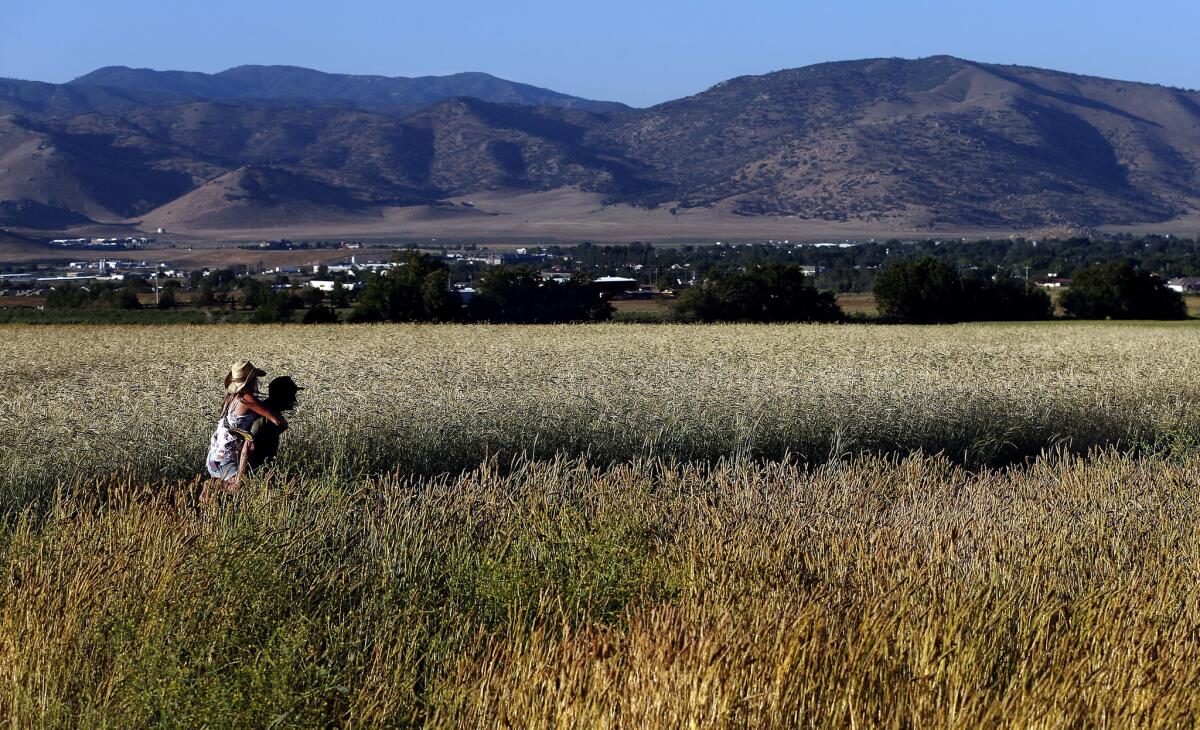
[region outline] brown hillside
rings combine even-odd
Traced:
[[[365,206],[341,189],[276,168],[245,166],[215,178],[181,197],[142,216],[142,226],[148,228],[185,229],[203,227],[235,229],[259,225],[287,225],[317,221],[351,220],[363,214]]]
[[[916,61],[884,60],[830,64],[731,80],[694,97],[654,107],[608,131],[617,143],[661,173],[669,185],[643,200],[650,203],[678,200],[689,206],[707,206],[732,200],[742,214],[770,213],[836,221],[898,219],[920,224],[960,223],[1020,227],[1066,223],[1087,224],[1163,220],[1183,212],[1200,191],[1200,95],[1170,89],[1028,69],[991,66],[943,57]]]
[[[0,123],[0,199],[29,219],[137,220],[191,229],[266,228],[282,221],[376,220],[387,207],[421,206],[498,191],[533,193],[566,189],[602,195],[601,205],[657,210],[656,219],[702,210],[717,218],[768,217],[818,227],[828,224],[877,230],[1024,229],[1156,223],[1192,215],[1200,206],[1200,93],[936,56],[919,60],[881,59],[827,64],[733,79],[694,96],[642,110],[596,113],[573,109],[496,104],[469,98],[449,98],[408,117],[346,108],[199,102],[35,122],[11,116]]]

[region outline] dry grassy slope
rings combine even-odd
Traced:
[[[207,160],[188,153],[119,117],[108,115],[83,115],[63,124],[46,124],[12,116],[0,118],[0,200],[26,200],[82,215],[98,221],[115,222],[162,204],[191,190],[195,185],[221,169]]]
[[[1176,216],[1200,190],[1200,95],[1171,89],[1022,68],[990,66],[946,57],[916,61],[882,60],[829,64],[728,81],[698,95],[649,109],[608,132],[616,141],[664,175],[669,185],[647,201],[677,199],[694,206],[732,200],[739,212],[792,214],[829,220],[906,220],[914,224],[959,223],[1016,226],[1159,220]]]
[[[232,182],[222,170],[195,191],[139,216],[144,224],[230,229],[320,220],[337,221],[360,215],[376,217],[375,207],[431,203],[449,196],[496,188],[547,190],[577,183],[596,190],[622,190],[638,173],[621,159],[580,146],[587,126],[606,119],[586,112],[499,106],[471,99],[455,99],[403,120],[377,114],[343,110],[298,111],[281,109],[253,110],[212,103],[193,104],[168,110],[154,109],[131,114],[124,120],[152,138],[167,141],[186,154],[172,162],[183,166],[208,161],[242,170],[241,160],[276,171],[268,178],[260,177],[253,196],[242,192],[222,193]],[[105,124],[109,118],[89,117],[88,124]]]
[[[19,215],[20,211],[32,203],[64,214],[69,211],[84,216],[111,214],[88,191],[76,172],[78,166],[70,154],[57,147],[50,136],[25,126],[18,120],[11,117],[0,118],[0,199],[7,203],[8,214],[6,224],[36,226],[42,216]]]
[[[31,255],[43,254],[48,251],[48,247],[34,239],[5,230],[0,230],[0,259],[5,259],[11,256],[18,256],[23,257]]]
[[[127,117],[130,122],[153,136],[166,141],[191,158],[208,161],[221,168],[208,179],[247,164],[284,168],[342,189],[362,201],[407,204],[429,201],[424,170],[428,153],[426,136],[395,117],[341,109],[302,110],[278,108],[255,109],[205,102],[169,109],[145,110]]]
[[[332,221],[354,216],[363,206],[346,192],[330,185],[276,168],[256,166],[243,166],[206,183],[181,197],[140,217],[144,228],[188,229],[199,223],[234,228],[254,222],[264,225],[304,222],[313,220]]]
[[[619,194],[646,184],[638,175],[650,174],[635,162],[586,140],[588,131],[609,124],[610,117],[590,113],[546,108],[534,109],[488,104],[474,99],[463,98],[447,101],[406,120],[410,125],[427,133],[430,146],[428,178],[432,185],[450,194],[465,194],[473,191],[506,188],[545,190],[575,185],[587,189]]]

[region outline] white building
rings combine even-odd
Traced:
[[[337,282],[330,280],[312,280],[308,282],[308,286],[324,292],[330,292],[334,290]],[[343,283],[342,287],[347,290],[357,289],[358,283],[350,282],[352,283]]]
[[[1167,283],[1168,288],[1179,293],[1189,293],[1200,292],[1200,277],[1179,277],[1169,280]]]
[[[615,276],[603,276],[595,279],[593,283],[600,284],[607,284],[611,285],[618,284],[637,284],[637,280],[632,278]]]

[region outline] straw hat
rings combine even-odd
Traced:
[[[244,360],[233,364],[225,378],[225,388],[227,393],[234,394],[242,392],[253,385],[256,378],[267,375],[266,371],[258,368],[249,360]]]

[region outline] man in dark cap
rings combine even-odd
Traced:
[[[257,470],[270,460],[274,459],[278,452],[282,429],[262,416],[254,420],[249,429],[253,444],[249,457],[249,469]],[[297,394],[302,388],[296,385],[292,378],[287,376],[281,376],[273,379],[268,386],[268,396],[263,402],[265,406],[277,413],[293,410],[296,406]]]

